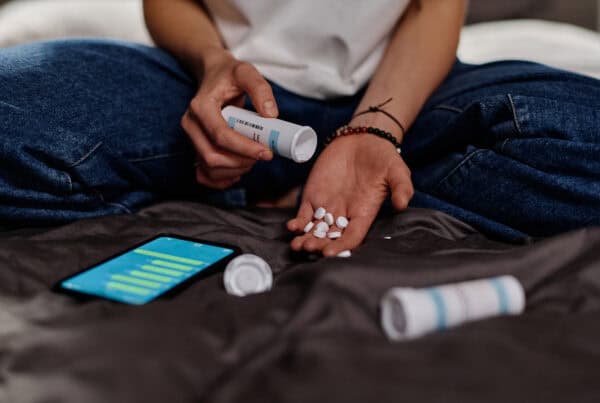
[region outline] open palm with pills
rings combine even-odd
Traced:
[[[395,209],[404,210],[414,193],[409,169],[394,147],[388,141],[369,134],[359,134],[339,138],[335,140],[321,153],[310,174],[305,186],[301,204],[297,216],[288,222],[288,229],[299,234],[291,243],[292,249],[298,251],[321,252],[326,256],[335,256],[340,253],[354,249],[363,241],[381,206],[390,193]],[[345,223],[343,218],[348,219],[347,228],[339,228]]]

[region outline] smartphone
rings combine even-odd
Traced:
[[[240,254],[239,248],[229,245],[168,234],[161,234],[137,244],[118,254],[91,266],[58,282],[54,287],[55,291],[82,297],[96,297],[133,305],[141,305],[146,304],[162,296],[173,294],[194,281],[223,269],[229,260]]]

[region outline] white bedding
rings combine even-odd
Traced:
[[[143,15],[140,0],[19,0],[0,7],[0,47],[31,41],[67,37],[111,37],[149,44],[151,40],[143,24]],[[461,59],[467,62],[476,63],[505,59],[520,59],[531,60],[593,76],[600,78],[600,34],[570,25],[536,20],[515,20],[499,22],[485,23],[469,26],[464,29],[458,54]]]
[[[600,34],[596,32],[577,27],[572,25],[538,20],[514,20],[508,21],[483,23],[464,27],[458,54],[464,62],[479,63],[508,59],[530,60],[600,78]]]
[[[107,37],[123,39],[143,43],[152,43],[144,25],[141,0],[19,0],[10,2],[0,8],[0,47],[5,47],[22,43],[50,39],[70,37]]]

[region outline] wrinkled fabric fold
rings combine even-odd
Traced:
[[[545,401],[595,401],[600,395],[594,376],[600,364],[597,342],[600,332],[600,229],[580,230],[526,245],[504,244],[487,239],[470,226],[440,212],[413,208],[399,214],[380,215],[362,246],[348,259],[324,259],[290,252],[285,221],[293,214],[293,210],[224,210],[197,203],[170,202],[144,209],[140,213],[79,221],[63,227],[8,232],[0,235],[0,402],[60,401],[67,403],[115,401],[140,402],[262,402],[267,401],[290,402],[325,401],[337,402],[456,401],[466,402]],[[257,254],[269,262],[276,276],[272,292],[243,298],[229,296],[223,289],[221,273],[195,283],[177,295],[138,308],[100,300],[81,302],[48,290],[57,280],[162,231],[239,245],[243,251]],[[490,319],[432,335],[409,343],[389,344],[379,327],[378,304],[385,291],[394,286],[425,286],[512,273],[523,283],[527,293],[527,310],[522,317]]]

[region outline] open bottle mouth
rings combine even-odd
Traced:
[[[389,295],[384,298],[384,302],[381,307],[381,323],[384,330],[388,336],[395,340],[398,340],[406,338],[408,334],[407,329],[406,314],[401,301],[396,297],[392,295]]]
[[[301,163],[305,162],[311,159],[315,152],[317,147],[317,136],[313,129],[309,127],[303,127],[300,131],[294,138],[291,147],[293,160],[296,162]]]

